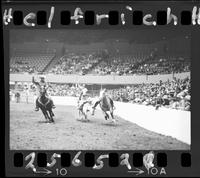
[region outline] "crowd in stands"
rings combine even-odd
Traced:
[[[190,71],[190,64],[189,60],[184,60],[186,59],[178,57],[176,58],[172,57],[164,58],[158,57],[144,56],[140,57],[132,55],[133,56],[129,55],[130,56],[124,55],[126,56],[120,56],[111,58],[106,61],[104,60],[103,62],[96,66],[94,70],[96,74],[101,75],[107,75],[111,74],[120,75],[128,75],[135,74],[140,75],[149,74],[147,75],[164,74],[177,73],[186,72]]]
[[[51,86],[48,91],[48,94],[51,96],[71,96],[78,97],[80,95],[81,91],[81,87],[79,86],[64,84],[51,84]]]
[[[147,55],[140,56],[136,55],[121,55],[113,57],[104,58],[100,57],[96,57],[96,56],[92,54],[88,55],[81,55],[69,54],[71,55],[66,55],[62,57],[59,61],[49,72],[56,74],[79,74],[83,75],[87,74],[104,75],[131,75],[135,74],[140,75],[149,74],[147,75],[164,74],[177,73],[186,72],[190,72],[190,61],[180,57],[174,58],[176,57],[170,57],[166,58],[162,57],[150,57]]]
[[[190,70],[190,61],[180,57],[178,58],[171,57],[167,58],[157,58],[153,60],[149,60],[148,62],[143,62],[145,63],[141,65],[134,71],[138,74],[147,74],[151,75],[160,74],[167,74],[174,73],[189,72]]]
[[[37,68],[34,66],[30,66],[27,62],[19,61],[20,62],[16,62],[16,63],[11,65],[10,68],[10,73],[34,73],[38,72]]]
[[[190,104],[191,98],[191,88],[190,79],[188,78],[181,80],[183,79],[178,79],[174,78],[174,80],[165,82],[160,81],[160,83],[154,84],[140,84],[129,86],[123,88],[111,90],[108,90],[108,94],[114,99],[112,100],[118,101],[136,103],[146,105],[150,105],[158,107],[161,106],[169,107],[169,108],[185,110],[189,111],[191,103]]]
[[[65,55],[62,57],[60,59],[55,65],[53,68],[48,71],[49,73],[58,74],[79,74],[83,75],[87,73],[96,65],[102,60],[102,55],[97,53],[85,54],[77,54],[72,53]]]
[[[102,75],[107,75],[111,74],[118,75],[122,75],[133,74],[133,70],[136,64],[144,60],[145,58],[144,56],[142,57],[131,55],[119,55],[119,56],[108,58],[107,60],[103,60],[100,64],[95,67],[94,72],[95,74]]]
[[[10,73],[32,73],[43,72],[43,71],[45,68],[51,61],[55,55],[55,54],[52,53],[48,54],[47,53],[43,54],[37,54],[37,55],[30,53],[26,53],[22,54],[19,54],[15,56],[12,56],[10,60]]]
[[[140,54],[124,55],[110,56],[102,52],[93,52],[95,53],[80,54],[70,53],[63,56],[47,71],[43,71],[53,57],[53,55],[49,56],[24,57],[20,57],[18,60],[17,57],[14,57],[15,61],[11,63],[10,68],[10,73],[25,72],[32,73],[41,72],[41,71],[49,73],[65,75],[66,74],[77,74],[84,75],[88,74],[99,75],[140,75],[149,74],[147,75],[164,74],[177,73],[186,72],[190,71],[190,62],[187,58],[181,57],[155,56],[151,56],[151,54]]]

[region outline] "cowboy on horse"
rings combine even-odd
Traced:
[[[78,102],[78,109],[81,110],[82,110],[84,104],[90,101],[87,100],[87,90],[88,92],[87,87],[86,89],[83,85],[82,88],[81,86],[82,90],[79,97]]]
[[[39,95],[36,100],[36,104],[35,111],[39,111],[39,106],[37,101],[41,96],[44,88],[45,90],[45,95],[50,101],[52,108],[54,109],[56,108],[53,102],[53,101],[48,95],[46,91],[47,91],[48,87],[50,87],[45,80],[45,76],[40,76],[40,81],[38,82],[35,81],[34,77],[32,77],[32,83],[36,85],[38,90]]]
[[[105,99],[105,97],[108,98],[110,100],[111,106],[114,110],[115,108],[114,103],[112,99],[106,95],[106,91],[107,91],[104,87],[104,89],[100,91],[99,99],[95,102],[94,106],[92,107],[93,109],[92,115],[94,115],[95,110],[98,104],[100,104],[104,97]]]
[[[87,112],[90,112],[88,111],[92,112],[92,101],[90,97],[88,97],[87,90],[88,92],[87,87],[86,89],[83,85],[82,88],[81,86],[82,90],[79,97],[78,102],[79,118],[81,115],[84,116],[85,120],[89,120],[87,118]]]

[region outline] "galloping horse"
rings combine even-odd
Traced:
[[[109,115],[109,113],[112,119],[112,122],[116,122],[116,121],[113,114],[114,106],[113,100],[109,97],[105,95],[106,96],[101,97],[103,98],[101,99],[99,104],[101,109],[103,112],[104,116],[106,120],[110,118]]]
[[[54,117],[54,114],[52,110],[52,106],[51,101],[46,95],[46,89],[43,87],[42,87],[40,92],[41,94],[40,96],[36,101],[43,114],[45,118],[48,122],[54,122],[53,115]]]

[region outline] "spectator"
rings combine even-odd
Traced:
[[[191,97],[190,92],[190,80],[191,79],[187,78],[183,80],[178,79],[174,79],[173,81],[162,82],[158,84],[139,84],[133,85],[130,87],[123,88],[111,90],[109,90],[109,94],[114,100],[119,101],[135,103],[146,105],[158,106],[162,106],[170,108],[185,110],[189,111],[190,109],[190,101]]]

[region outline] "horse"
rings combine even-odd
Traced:
[[[111,116],[112,122],[114,122],[115,124],[116,121],[113,114],[114,107],[114,103],[112,99],[109,97],[105,95],[105,96],[102,97],[99,103],[101,109],[104,115],[105,120],[108,120],[110,118],[109,115]]]
[[[40,97],[36,100],[37,104],[41,110],[45,118],[48,122],[54,122],[54,118],[53,120],[54,114],[52,110],[52,106],[51,101],[46,95],[46,89],[43,87],[42,86],[40,93],[41,93]]]

